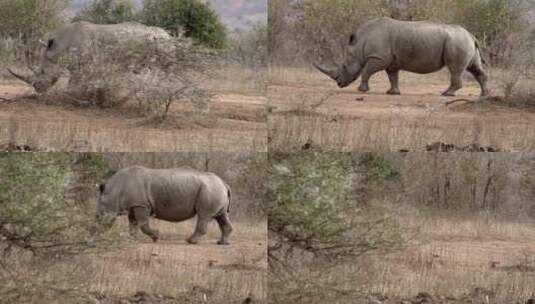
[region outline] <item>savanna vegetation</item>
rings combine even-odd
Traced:
[[[0,99],[27,109],[37,104],[91,112],[86,108],[103,109],[114,114],[114,122],[123,123],[123,127],[135,125],[144,132],[153,128],[172,130],[189,134],[197,132],[220,134],[217,138],[230,138],[227,133],[242,132],[236,139],[249,139],[256,150],[265,150],[265,125],[266,119],[262,96],[266,89],[267,25],[262,23],[236,33],[229,31],[209,3],[197,0],[145,1],[136,4],[130,0],[91,0],[73,16],[67,0],[39,1],[1,1],[2,8],[0,30],[0,68],[3,82],[11,88]],[[81,20],[102,24],[115,24],[125,22],[136,22],[165,29],[172,36],[169,43],[141,43],[133,41],[116,45],[100,43],[81,56],[77,51],[67,52],[60,58],[56,73],[61,75],[56,85],[43,94],[33,94],[31,87],[11,86],[20,84],[5,69],[10,68],[27,77],[34,75],[39,68],[44,41],[49,33],[71,22]],[[215,141],[199,144],[191,141],[184,142],[195,147],[187,150],[206,150],[223,145]],[[31,131],[26,128],[16,128],[27,133],[15,140],[16,144],[28,144]],[[167,140],[156,149],[149,148],[148,151],[173,151],[178,149],[166,147]],[[42,147],[33,147],[42,150],[65,150],[57,145],[46,145]],[[64,124],[56,134],[72,127],[65,118]],[[91,125],[114,129],[118,127],[95,122]],[[59,138],[69,146],[80,146],[66,138]],[[130,147],[126,151],[146,151],[146,147]],[[255,99],[253,103],[248,102],[244,112],[242,99]],[[216,105],[210,102],[217,99],[232,101]],[[13,120],[19,125],[23,125],[19,114]],[[236,146],[236,140],[227,140],[228,146]],[[237,144],[245,149],[252,149],[249,145]],[[100,142],[100,150],[110,150],[101,146],[106,143]],[[73,79],[77,86],[66,82]],[[205,133],[201,138],[209,138]],[[112,151],[125,151],[121,148]],[[88,134],[95,130],[86,130]]]
[[[531,0],[491,0],[449,1],[390,0],[380,1],[356,0],[313,0],[287,1],[275,0],[269,2],[269,37],[268,42],[270,73],[268,94],[273,112],[270,122],[273,149],[281,151],[295,151],[309,141],[320,147],[335,151],[401,151],[425,151],[425,146],[437,142],[461,146],[476,145],[492,147],[500,151],[531,151],[535,127],[532,123],[535,81],[534,26],[535,3]],[[463,78],[463,87],[456,98],[445,100],[436,97],[447,87],[450,75],[446,68],[432,74],[418,74],[400,71],[401,96],[389,96],[384,94],[388,89],[389,81],[385,72],[375,73],[372,78],[372,93],[362,95],[356,90],[359,80],[344,89],[338,88],[335,82],[313,68],[314,61],[329,69],[339,67],[346,53],[350,34],[365,22],[378,17],[386,17],[410,21],[426,20],[463,26],[475,36],[479,42],[491,93],[488,98],[477,98],[476,83],[473,76],[466,72]],[[527,119],[518,119],[519,115]]]
[[[502,79],[501,85],[505,96],[512,101],[514,96],[534,93],[517,87],[522,80],[534,77],[535,54],[533,53],[535,37],[535,33],[532,20],[535,9],[535,3],[531,0],[483,0],[455,1],[386,0],[382,1],[354,0],[347,1],[329,0],[296,1],[276,0],[270,2],[269,22],[271,30],[269,40],[270,63],[275,66],[299,66],[308,65],[315,60],[321,60],[331,64],[340,62],[346,48],[349,35],[356,30],[358,26],[371,19],[379,17],[390,17],[395,19],[412,21],[427,20],[461,25],[473,33],[482,44],[483,56],[491,67],[500,69],[501,73],[497,73]],[[530,99],[523,95],[525,102],[531,102],[533,95]]]
[[[262,187],[265,176],[265,154],[173,154],[127,153],[123,154],[59,153],[24,154],[2,153],[0,157],[0,249],[2,256],[0,260],[0,303],[138,303],[143,300],[149,303],[239,303],[246,299],[263,302],[266,295],[266,220],[261,202]],[[229,184],[233,192],[231,217],[236,224],[231,246],[216,246],[215,241],[219,232],[215,224],[211,225],[206,239],[196,247],[187,245],[182,239],[193,230],[193,223],[188,222],[179,224],[154,221],[153,225],[162,233],[161,240],[156,244],[142,237],[134,238],[128,236],[126,219],[120,219],[111,230],[103,234],[91,236],[90,231],[94,230],[94,221],[97,185],[119,169],[130,165],[143,165],[156,168],[187,166],[215,172]]]
[[[534,170],[532,157],[528,155],[516,156],[509,154],[394,153],[390,154],[365,153],[361,154],[304,152],[296,154],[278,154],[270,156],[270,172],[266,199],[269,227],[270,302],[275,303],[401,303],[404,299],[409,303],[422,303],[424,297],[429,304],[449,296],[450,303],[463,303],[468,300],[489,303],[523,303],[533,295],[535,286],[530,278],[535,270],[533,221],[535,216],[532,204],[531,176],[528,172]]]

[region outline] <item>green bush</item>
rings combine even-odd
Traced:
[[[0,292],[3,303],[31,303],[37,298],[44,303],[81,303],[79,297],[83,296],[86,278],[82,264],[88,261],[81,258],[84,253],[113,248],[122,244],[115,231],[92,239],[89,232],[94,225],[94,207],[91,203],[96,190],[95,184],[108,169],[105,161],[101,156],[89,154],[43,153],[20,154],[2,153],[0,157],[0,248],[2,255],[0,262]],[[71,263],[74,258],[77,262]]]
[[[207,4],[198,0],[145,0],[140,19],[146,25],[162,27],[175,36],[184,35],[191,38],[199,43],[212,48],[221,49],[227,47],[227,36],[226,29],[213,9]]]
[[[266,197],[267,214],[269,221],[269,245],[268,249],[270,269],[272,276],[270,283],[270,296],[275,302],[310,303],[324,303],[339,298],[342,294],[349,297],[359,292],[361,287],[357,285],[339,290],[339,280],[344,280],[332,272],[333,267],[348,262],[353,262],[364,254],[373,251],[390,249],[402,243],[402,238],[399,225],[382,207],[369,204],[360,196],[355,194],[353,190],[358,187],[356,177],[357,173],[366,169],[354,162],[350,154],[332,153],[303,153],[279,156],[273,156]],[[387,166],[382,162],[379,167],[383,168]]]
[[[98,24],[115,24],[135,20],[135,9],[132,0],[93,0],[87,7],[83,9],[74,17],[73,21],[87,21]]]
[[[0,62],[4,61],[21,61],[27,64],[35,64],[39,59],[41,47],[38,40],[46,33],[56,28],[64,23],[62,15],[68,5],[68,0],[51,0],[47,1],[25,0],[0,0],[0,41],[0,58]]]

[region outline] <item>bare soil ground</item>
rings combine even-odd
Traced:
[[[192,223],[174,224],[155,221],[154,226],[161,231],[161,239],[155,244],[143,235],[138,235],[135,244],[123,250],[98,255],[92,258],[95,272],[90,281],[90,291],[100,303],[241,303],[249,298],[257,303],[261,303],[266,300],[267,277],[266,224],[251,225],[240,223],[235,224],[236,232],[232,237],[230,246],[215,245],[220,233],[215,225],[211,225],[208,235],[197,245],[191,245],[184,241],[192,230]],[[126,229],[126,220],[122,226]]]
[[[27,86],[15,82],[7,83],[0,83],[0,147],[12,141],[18,145],[29,145],[39,150],[52,151],[99,151],[122,152],[227,151],[266,151],[267,127],[265,113],[265,97],[251,93],[240,93],[226,92],[216,93],[210,107],[208,114],[193,119],[188,106],[176,105],[173,109],[181,116],[168,123],[156,125],[146,118],[126,109],[109,109],[87,108],[46,103],[39,100],[25,99],[9,100],[32,93]]]
[[[476,303],[487,304],[524,303],[531,298],[535,298],[535,230],[532,224],[508,223],[487,223],[477,220],[467,220],[443,219],[438,222],[430,221],[420,226],[420,233],[402,250],[384,255],[369,256],[357,268],[369,274],[365,289],[375,295],[373,303],[386,303],[390,304],[407,303]],[[470,232],[459,228],[473,228]],[[433,227],[440,226],[439,232]]]
[[[472,80],[470,75],[465,75],[464,86],[455,97],[444,97],[439,94],[449,86],[447,71],[426,75],[419,75],[406,72],[400,74],[400,87],[402,95],[396,96],[384,94],[390,87],[385,73],[379,73],[373,76],[370,82],[371,91],[363,95],[357,91],[358,81],[347,88],[339,89],[333,81],[316,71],[305,69],[273,68],[270,72],[270,85],[268,89],[269,106],[273,114],[269,116],[270,138],[270,148],[285,151],[299,149],[308,141],[328,150],[346,151],[363,150],[400,151],[398,150],[425,151],[425,146],[436,142],[440,142],[462,146],[473,144],[492,147],[501,151],[526,151],[535,149],[535,112],[524,109],[512,108],[499,101],[475,102],[479,97],[480,90],[476,82]],[[493,72],[491,76],[492,93],[499,94],[498,72]]]

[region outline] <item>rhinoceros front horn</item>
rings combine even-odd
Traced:
[[[315,68],[319,70],[321,72],[334,79],[336,79],[338,76],[338,71],[336,70],[330,70],[322,67],[318,64],[315,61],[313,64]]]
[[[18,74],[12,71],[11,69],[7,68],[7,70],[10,74],[18,79],[19,79],[33,86],[33,82],[29,77],[25,77]]]

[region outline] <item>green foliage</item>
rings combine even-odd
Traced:
[[[29,0],[0,0],[0,18],[2,21],[0,24],[0,36],[16,38],[21,37],[28,39],[34,38],[37,36],[57,27],[62,21],[60,17],[61,11],[66,8],[68,0],[57,0],[47,1],[46,4],[41,1]]]
[[[402,238],[399,225],[383,208],[369,204],[353,194],[357,172],[361,170],[350,154],[334,153],[302,153],[286,155],[273,156],[266,197],[267,214],[269,221],[269,243],[268,252],[271,276],[270,285],[270,298],[277,303],[322,303],[352,297],[361,290],[358,284],[345,287],[336,273],[335,267],[353,262],[364,254],[373,251],[390,249],[402,243]],[[386,165],[377,158],[370,159],[370,169],[375,171],[378,163],[382,169]],[[360,280],[359,274],[355,272],[355,282]]]
[[[132,0],[93,0],[87,7],[82,10],[74,17],[73,21],[81,21],[81,20],[99,24],[115,24],[135,20],[135,9]]]
[[[399,241],[399,232],[394,222],[380,212],[367,208],[351,194],[352,186],[352,168],[350,154],[328,154],[305,153],[286,157],[283,161],[273,163],[273,172],[269,179],[269,186],[267,194],[268,217],[270,224],[270,230],[282,236],[291,245],[313,253],[328,257],[357,256],[367,251],[391,246]]]
[[[367,180],[372,182],[377,181],[388,180],[392,180],[398,178],[400,174],[398,170],[391,165],[382,155],[375,153],[365,153],[360,157],[359,164],[361,166],[365,169]]]
[[[213,9],[206,3],[196,0],[145,0],[141,14],[141,19],[143,23],[148,25],[162,27],[175,36],[180,36],[183,32],[184,35],[193,39],[197,42],[211,48],[221,49],[227,47],[227,36],[226,29]]]
[[[0,56],[4,62],[10,60],[22,60],[26,63],[32,64],[38,61],[40,53],[41,47],[38,41],[44,34],[60,26],[64,22],[62,15],[68,4],[68,0],[50,0],[46,1],[26,0],[0,0],[0,39],[5,39],[4,43],[0,43]]]
[[[115,231],[95,238],[90,237],[89,230],[94,227],[94,207],[91,203],[95,192],[95,183],[101,175],[107,171],[107,163],[103,157],[95,154],[41,153],[22,154],[0,153],[0,160],[0,250],[2,254],[0,261],[0,292],[5,303],[31,303],[38,297],[44,303],[80,303],[87,277],[81,264],[86,264],[82,254],[103,250],[109,250],[123,244]]]
[[[8,246],[14,246],[29,250],[37,254],[53,254],[57,257],[66,254],[73,254],[92,248],[95,244],[88,243],[88,230],[93,224],[93,207],[88,203],[89,191],[85,191],[84,196],[77,196],[76,192],[81,190],[90,179],[94,180],[107,169],[103,158],[95,155],[87,154],[74,155],[70,154],[42,154],[20,155],[4,154],[0,159],[0,167],[3,177],[0,181],[0,201],[3,205],[0,209],[0,235],[6,238]],[[89,188],[94,190],[94,183]]]

